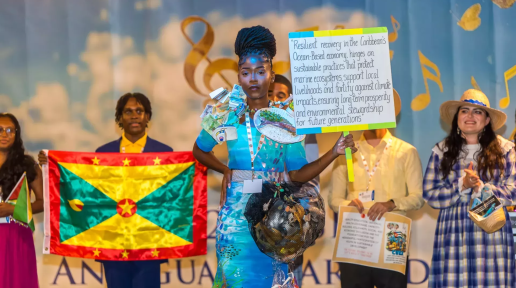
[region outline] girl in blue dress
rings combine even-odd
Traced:
[[[282,182],[285,167],[292,182],[304,183],[313,179],[338,157],[344,154],[346,148],[351,148],[354,154],[356,150],[351,134],[345,137],[341,136],[333,148],[317,160],[309,164],[306,160],[304,147],[302,142],[291,144],[282,144],[263,137],[250,120],[254,118],[254,113],[260,109],[269,107],[268,89],[274,78],[272,59],[276,53],[276,44],[274,36],[268,29],[261,26],[240,29],[235,44],[235,52],[239,58],[238,82],[247,96],[247,113],[238,120],[234,112],[230,113],[227,123],[235,123],[238,136],[236,140],[227,141],[229,160],[227,166],[217,159],[211,151],[217,143],[210,134],[202,130],[196,141],[193,150],[195,158],[207,167],[224,175],[220,201],[221,209],[218,216],[216,233],[217,271],[213,287],[222,288],[239,287],[256,288],[272,287],[274,272],[273,260],[259,250],[250,234],[247,221],[244,215],[246,204],[251,194],[244,193],[243,184],[245,180],[251,180],[253,176],[265,182]],[[287,274],[287,266],[283,264],[281,268]]]

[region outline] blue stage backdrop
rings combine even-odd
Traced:
[[[240,28],[259,24],[270,28],[277,38],[278,54],[274,60],[276,72],[290,77],[289,70],[288,32],[303,30],[318,30],[386,26],[389,30],[393,83],[401,98],[402,108],[394,134],[417,147],[425,167],[433,145],[444,137],[448,129],[439,119],[439,105],[446,100],[459,98],[464,90],[475,87],[488,95],[492,106],[508,113],[508,122],[498,133],[508,138],[512,134],[516,101],[516,85],[516,7],[511,7],[514,0],[435,0],[431,1],[401,0],[262,0],[258,1],[240,0],[100,0],[78,1],[54,0],[3,0],[0,11],[0,110],[12,112],[21,120],[26,147],[35,155],[39,149],[78,151],[92,151],[98,146],[119,136],[120,132],[114,124],[114,105],[119,96],[128,91],[142,91],[150,97],[154,108],[150,135],[178,150],[190,150],[200,129],[200,116],[210,91],[222,86],[229,87],[236,82],[236,58],[233,52],[234,39]],[[209,244],[207,256],[170,261],[161,267],[163,287],[211,287],[216,270],[214,233],[221,176],[212,172],[209,181]],[[42,216],[38,215],[35,237],[40,287],[105,287],[105,279],[99,263],[81,259],[42,255]],[[425,206],[422,210],[411,214],[414,220],[410,257],[409,287],[426,287],[437,212]],[[306,253],[304,287],[334,287],[338,286],[337,265],[330,261],[333,247],[335,226],[333,214],[329,212],[324,237]],[[329,149],[338,134],[318,135],[321,153]],[[329,168],[322,176],[322,194],[327,196],[330,173]],[[228,157],[220,145],[215,152],[222,159]]]

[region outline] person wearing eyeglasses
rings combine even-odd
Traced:
[[[36,256],[32,231],[26,224],[13,219],[14,205],[5,202],[25,171],[30,190],[35,194],[36,201],[32,203],[32,214],[43,212],[43,188],[42,173],[40,168],[32,157],[26,154],[21,136],[21,128],[18,121],[13,114],[6,113],[0,113],[0,224],[0,287],[19,288],[31,288],[38,287]]]

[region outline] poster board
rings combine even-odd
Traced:
[[[289,47],[291,63],[291,74],[293,90],[293,103],[297,134],[315,134],[333,132],[366,130],[396,127],[396,120],[390,61],[388,36],[386,27],[349,29],[321,31],[295,32],[289,33]]]
[[[339,210],[338,229],[333,254],[332,261],[348,263],[389,270],[395,271],[405,274],[406,272],[407,256],[410,242],[411,225],[412,221],[410,218],[394,213],[385,213],[382,219],[373,222],[366,217],[362,218],[362,216],[355,207],[351,207],[341,206]],[[367,209],[363,211],[366,216],[368,210]]]

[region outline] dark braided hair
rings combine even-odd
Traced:
[[[10,148],[6,160],[0,168],[0,186],[2,190],[1,196],[3,200],[6,200],[12,190],[25,171],[27,174],[27,179],[28,183],[33,182],[36,177],[36,162],[31,156],[25,155],[25,151],[22,139],[21,138],[21,128],[19,123],[15,116],[9,113],[0,113],[0,118],[9,118],[13,123],[15,127],[15,139],[13,144]]]
[[[269,31],[271,30],[259,25],[248,28],[244,28],[239,31],[235,43],[235,54],[239,56],[239,65],[243,64],[246,60],[246,56],[253,55],[261,55],[269,61],[272,68],[272,60],[276,54],[276,41],[274,35]]]

